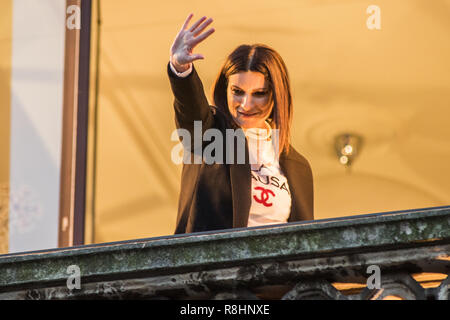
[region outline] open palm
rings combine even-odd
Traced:
[[[204,56],[200,54],[194,54],[193,49],[201,42],[211,35],[215,30],[211,28],[205,32],[206,27],[211,24],[213,20],[212,18],[206,19],[206,17],[202,17],[189,28],[188,25],[193,16],[192,12],[187,18],[178,34],[177,35],[170,49],[171,61],[174,67],[181,72],[189,68],[189,64],[198,59],[204,59]]]

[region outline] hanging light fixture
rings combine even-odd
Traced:
[[[351,133],[343,133],[336,136],[334,142],[334,147],[340,163],[346,167],[350,167],[357,156],[360,152],[363,140],[361,136]]]

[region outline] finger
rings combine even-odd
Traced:
[[[194,23],[189,30],[191,32],[192,32],[207,18],[204,16],[200,19],[195,23]]]
[[[192,42],[192,48],[196,46],[199,43],[211,35],[215,30],[216,29],[212,28],[195,38],[194,39]]]
[[[192,62],[196,60],[203,59],[204,59],[204,56],[200,54],[193,54],[195,55],[191,55],[189,60],[191,61],[189,62]]]
[[[190,21],[193,16],[193,15],[194,14],[190,13],[184,23],[181,29],[182,30],[186,30],[188,25]]]
[[[214,19],[210,18],[207,20],[202,24],[195,30],[194,36],[197,36],[199,34],[208,26],[214,21],[212,20]]]

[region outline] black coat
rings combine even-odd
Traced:
[[[246,150],[246,164],[205,164],[183,164],[176,228],[175,233],[185,233],[233,228],[246,227],[248,220],[251,203],[251,170],[248,161],[248,150]],[[175,75],[168,64],[168,73],[172,90],[174,95],[175,120],[177,128],[187,129],[193,135],[194,121],[202,121],[202,130],[213,128],[219,129],[225,138],[225,129],[234,127],[227,116],[218,109],[209,105],[201,82],[195,69],[186,78],[181,78]],[[279,158],[280,167],[288,182],[292,200],[289,222],[303,220],[313,220],[313,180],[311,168],[307,160],[290,146],[290,150],[287,155],[284,151]]]

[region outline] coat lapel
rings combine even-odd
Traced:
[[[232,196],[233,208],[233,228],[247,227],[250,208],[251,206],[251,171],[250,166],[247,162],[246,164],[230,164],[230,176]]]
[[[284,152],[280,157],[279,161],[280,167],[287,180],[289,185],[289,189],[291,193],[291,212],[288,221],[293,221],[298,220],[298,204],[296,204],[296,199],[298,199],[298,193],[299,191],[296,185],[297,180],[295,176],[295,170],[293,170],[291,161],[285,156]]]
[[[307,166],[303,165],[299,162],[284,153],[280,157],[279,164],[280,162],[280,167],[287,179],[291,193],[291,213],[289,217],[288,222],[303,220],[313,220],[313,182],[311,173]]]
[[[245,160],[243,164],[238,163],[238,149],[240,145],[235,139],[234,143],[234,158],[232,162],[229,166],[233,209],[233,228],[247,227],[248,223],[249,213],[251,205],[251,169],[249,161],[248,146],[247,140],[242,131],[238,131],[238,136],[240,133],[246,147],[244,148],[245,154],[244,158]]]

